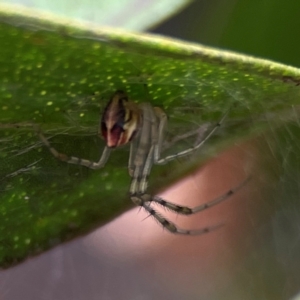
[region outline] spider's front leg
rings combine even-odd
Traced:
[[[47,147],[54,157],[64,162],[66,162],[72,164],[80,165],[93,169],[99,169],[103,167],[107,161],[109,157],[111,150],[106,146],[103,151],[101,156],[98,162],[95,162],[90,160],[79,158],[80,157],[69,156],[56,150],[50,143],[49,141],[44,135],[39,126],[35,125],[34,128],[38,136],[45,146]]]
[[[101,117],[98,131],[98,135],[105,139],[106,145],[98,162],[96,162],[81,158],[67,155],[56,150],[42,132],[39,126],[34,127],[40,139],[46,146],[53,155],[53,156],[62,161],[73,164],[81,165],[93,169],[100,169],[106,164],[112,149],[129,143],[137,130],[140,120],[139,110],[138,106],[130,101],[125,93],[121,91],[116,91],[111,97],[104,110]]]

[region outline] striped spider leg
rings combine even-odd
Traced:
[[[98,162],[88,160],[66,155],[57,151],[50,143],[43,134],[39,128],[37,128],[37,133],[42,141],[56,158],[60,160],[68,163],[80,165],[93,169],[99,169],[103,167],[108,159],[112,149],[126,144],[130,143],[130,151],[128,167],[131,183],[129,191],[131,199],[135,205],[142,207],[152,216],[165,228],[172,233],[186,235],[196,235],[209,232],[220,227],[222,224],[217,225],[196,230],[188,230],[179,228],[152,208],[151,203],[155,202],[169,209],[174,212],[185,215],[190,215],[202,211],[215,205],[225,200],[244,186],[247,180],[243,182],[223,195],[209,202],[193,208],[176,205],[157,196],[153,196],[147,193],[148,177],[154,164],[159,165],[165,164],[175,159],[189,155],[198,150],[213,134],[221,124],[226,116],[207,134],[205,138],[194,146],[178,153],[161,158],[160,156],[162,147],[164,140],[164,133],[167,123],[167,116],[159,107],[153,107],[148,103],[142,103],[138,104],[129,100],[126,94],[122,91],[116,91],[112,96],[103,113],[99,126],[99,131],[98,135],[104,138],[106,145]]]

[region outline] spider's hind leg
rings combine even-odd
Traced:
[[[224,224],[218,224],[213,226],[205,227],[197,230],[189,230],[180,228],[172,222],[171,222],[164,217],[164,216],[160,214],[150,206],[150,205],[146,203],[152,200],[149,199],[152,198],[150,194],[144,194],[140,196],[136,195],[131,195],[131,199],[136,205],[144,208],[150,215],[154,217],[154,219],[170,232],[175,234],[188,235],[199,235],[211,232],[221,227]]]
[[[169,209],[179,214],[185,215],[189,215],[202,211],[218,204],[226,200],[234,194],[244,186],[250,179],[250,177],[249,177],[237,186],[232,189],[229,190],[224,194],[216,198],[211,201],[198,206],[193,208],[190,208],[185,206],[181,206],[165,200],[163,198],[156,196],[152,197],[147,201],[152,201],[159,204],[164,207]]]

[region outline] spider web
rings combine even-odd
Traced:
[[[299,232],[299,207],[298,203],[299,187],[299,166],[298,158],[299,114],[297,107],[293,107],[283,114],[262,114],[258,117],[267,122],[270,129],[257,140],[251,142],[256,146],[239,144],[232,155],[237,156],[239,150],[245,156],[243,162],[231,160],[226,156],[221,160],[225,169],[234,170],[226,173],[229,177],[241,167],[244,172],[251,164],[254,175],[255,187],[260,186],[262,190],[250,196],[243,194],[244,199],[238,199],[230,208],[234,213],[222,206],[217,217],[212,213],[188,221],[183,217],[173,216],[173,220],[187,226],[200,226],[217,222],[220,218],[230,230],[221,231],[195,241],[181,240],[168,235],[150,219],[143,221],[144,214],[136,209],[125,214],[114,222],[80,240],[58,247],[43,255],[7,271],[0,273],[2,296],[6,299],[19,299],[25,295],[33,299],[85,299],[90,290],[108,299],[112,295],[129,299],[133,295],[163,295],[170,282],[184,284],[184,294],[192,298],[198,294],[199,282],[203,294],[211,298],[213,287],[208,283],[214,279],[223,291],[228,283],[220,274],[216,279],[216,270],[220,270],[220,266],[206,259],[212,255],[211,245],[217,245],[219,250],[213,255],[229,259],[230,268],[244,285],[250,274],[261,273],[261,268],[250,262],[258,260],[244,261],[242,269],[236,270],[235,262],[229,254],[226,257],[226,247],[233,247],[229,231],[240,237],[239,242],[248,244],[249,239],[257,249],[250,248],[256,256],[264,262],[273,252],[273,268],[280,267],[285,274],[295,274],[297,267],[291,268],[297,260],[300,245]],[[91,105],[99,106],[84,99],[71,104],[66,116],[69,126],[46,131],[51,141],[55,136],[68,134],[71,138],[86,137],[92,138],[96,132],[96,125],[84,129],[76,118]],[[190,146],[195,140],[195,136],[185,136],[183,132],[179,137],[171,138],[166,147],[172,151],[178,139],[178,148]],[[201,194],[207,183],[204,175],[193,175],[187,179],[189,194],[192,186]],[[195,119],[188,122],[187,128],[194,128],[196,135],[202,136],[212,124]],[[221,175],[207,175],[211,182],[210,191],[217,189],[218,182],[225,182]],[[184,187],[175,185],[173,191],[163,194],[164,198],[180,201],[176,197]],[[36,161],[6,176],[13,177],[19,172],[27,173],[40,161]],[[22,147],[16,152],[12,149],[12,155],[19,156],[37,146],[35,142],[30,145]],[[233,99],[237,99],[240,95],[220,82],[219,86]],[[237,230],[236,223],[229,219],[239,220],[241,214],[247,221],[242,230]],[[166,293],[174,299],[180,299],[183,295],[176,289],[172,288]],[[197,250],[205,259],[191,259],[189,247]],[[190,108],[182,106],[172,115],[180,122],[182,112]],[[173,265],[171,273],[166,266],[173,261],[177,261],[179,256],[181,263]],[[225,124],[225,129],[215,138],[220,138],[231,128],[229,124]],[[160,286],[148,280],[155,275]],[[129,271],[131,275],[126,284],[122,283]],[[254,205],[252,199],[260,198],[260,205]],[[190,199],[185,196],[182,200],[185,205]],[[189,281],[184,281],[187,271],[189,275]],[[205,270],[199,273],[198,264]],[[257,151],[263,158],[257,159]],[[163,211],[168,217],[172,218],[171,214]],[[188,135],[193,133],[193,129],[189,129]],[[94,143],[95,148],[103,145]],[[289,286],[286,281],[280,285]],[[114,291],[117,283],[119,290]],[[273,279],[277,280],[276,271]],[[250,118],[249,123],[255,125]],[[130,237],[134,234],[134,242]],[[248,90],[249,95],[254,91]],[[174,132],[179,128],[175,126]],[[126,167],[120,167],[125,171]]]

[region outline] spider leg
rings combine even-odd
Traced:
[[[205,227],[200,229],[193,230],[189,230],[180,228],[160,214],[144,201],[143,200],[141,195],[141,197],[137,196],[131,196],[131,200],[137,205],[143,207],[150,215],[154,217],[154,219],[170,232],[175,234],[186,235],[199,235],[208,233],[213,231],[219,228],[225,224],[219,224],[212,226]]]
[[[179,214],[186,215],[191,215],[207,209],[216,205],[226,200],[231,196],[234,194],[244,186],[250,179],[250,177],[249,177],[237,186],[232,189],[229,190],[224,194],[216,198],[211,201],[198,206],[197,207],[191,208],[184,206],[177,205],[171,202],[167,201],[160,197],[156,196],[152,197],[149,201],[157,203]]]
[[[224,224],[218,224],[213,226],[207,227],[202,228],[197,230],[191,230],[183,229],[178,227],[173,223],[168,220],[151,207],[148,203],[154,199],[151,195],[146,193],[147,187],[147,178],[150,172],[151,167],[153,162],[153,156],[154,146],[152,146],[149,151],[148,155],[143,168],[139,167],[135,168],[131,184],[130,191],[130,197],[134,204],[138,206],[142,207],[152,216],[165,228],[170,232],[175,234],[188,235],[199,235],[207,233],[217,229]],[[172,203],[164,202],[170,204],[174,209],[175,205]],[[179,205],[175,207],[178,209]]]
[[[77,157],[71,156],[67,156],[66,154],[58,152],[50,143],[49,141],[44,135],[39,126],[35,125],[34,128],[36,132],[40,139],[49,150],[55,158],[68,163],[73,164],[81,165],[92,169],[99,169],[103,167],[107,161],[109,157],[111,150],[107,146],[105,147],[101,156],[98,162],[91,161],[86,159],[82,159]]]
[[[227,111],[225,115],[223,117],[214,127],[206,136],[205,138],[198,142],[195,146],[172,155],[167,156],[163,158],[160,158],[161,149],[163,140],[160,136],[161,135],[162,135],[163,130],[159,131],[159,136],[158,143],[155,150],[154,163],[160,165],[165,164],[177,158],[186,156],[191,154],[197,150],[205,144],[206,142],[215,132],[222,124],[225,119],[226,118],[229,111]],[[160,120],[161,124],[162,123],[164,121]],[[161,125],[164,126],[165,124]]]
[[[186,208],[167,202],[160,198],[154,197],[147,193],[147,188],[148,178],[153,164],[157,162],[160,163],[160,162],[164,163],[177,157],[187,155],[197,149],[212,135],[219,125],[214,128],[205,139],[194,147],[182,152],[177,155],[170,156],[166,159],[160,160],[159,158],[162,147],[164,128],[166,127],[167,119],[166,114],[158,108],[151,109],[148,104],[140,105],[142,112],[143,120],[138,136],[132,142],[128,167],[131,178],[131,183],[129,191],[130,195],[130,198],[135,205],[142,207],[158,222],[171,233],[185,235],[198,235],[210,232],[219,228],[224,224],[219,224],[195,230],[189,230],[178,227],[173,223],[168,220],[151,207],[151,201],[154,201],[176,211],[180,211],[185,214],[191,214],[204,209],[203,205],[194,209]],[[213,203],[209,203],[210,206],[214,205],[222,201],[224,197],[228,198],[236,189],[219,199],[215,199]],[[219,124],[223,121],[224,117]]]
[[[148,178],[152,168],[154,160],[154,154],[159,138],[159,134],[157,134],[157,126],[156,124],[157,114],[160,114],[166,118],[166,116],[159,108],[149,109],[149,106],[142,106],[143,112],[143,123],[140,134],[138,140],[132,142],[130,150],[129,167],[129,173],[132,178],[130,189],[130,194],[133,195],[139,194],[137,195],[145,194],[148,186]],[[163,130],[163,126],[161,126],[162,122],[159,122],[159,130]]]

